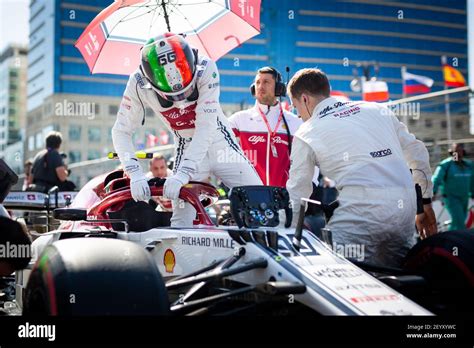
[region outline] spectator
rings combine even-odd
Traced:
[[[76,190],[76,185],[72,182],[73,181],[67,180],[58,185],[59,189],[59,191],[72,191]],[[68,178],[69,178],[71,174],[71,170],[69,169],[66,161],[68,157],[66,153],[62,152],[60,154],[61,158],[62,157],[66,170],[68,174]]]
[[[172,170],[168,169],[166,160],[163,155],[159,154],[154,154],[153,158],[150,160],[149,165],[149,169],[150,171],[145,175],[149,178],[164,178],[172,175]]]
[[[38,153],[33,160],[32,173],[32,184],[28,188],[29,191],[47,192],[51,188],[59,185],[67,180],[68,173],[62,157],[59,152],[62,141],[61,133],[52,131],[46,136],[46,148]]]
[[[463,144],[458,144],[454,143],[449,151],[450,157],[442,161],[437,167],[433,176],[433,191],[436,196],[439,188],[443,199],[442,200],[445,205],[447,210],[451,217],[451,223],[448,230],[460,230],[466,228],[466,222],[469,198],[474,196],[474,165],[472,161],[465,159],[466,153]]]
[[[302,122],[293,114],[284,110],[277,97],[284,97],[286,93],[286,87],[282,80],[281,74],[274,67],[264,67],[259,69],[255,77],[255,81],[250,87],[252,95],[256,98],[255,104],[252,108],[235,113],[228,119],[235,134],[239,139],[244,153],[254,166],[264,185],[285,187],[290,166],[290,157],[292,136]]]
[[[165,178],[173,175],[172,171],[168,168],[166,160],[163,155],[159,154],[154,154],[154,157],[150,160],[149,165],[150,171],[146,175],[147,178]],[[167,211],[172,212],[172,201],[163,197],[152,197],[153,200],[159,205],[158,210],[163,211]]]
[[[24,182],[22,188],[22,190],[26,190],[32,183],[32,169],[33,161],[32,159],[28,159],[24,164],[24,171],[25,177]]]

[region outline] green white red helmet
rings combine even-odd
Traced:
[[[166,33],[147,41],[142,50],[141,69],[145,76],[151,84],[156,92],[162,97],[170,101],[181,101],[189,97],[193,93],[196,77],[197,55],[181,35],[177,35],[172,33]]]

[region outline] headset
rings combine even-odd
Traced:
[[[276,69],[272,67],[265,67],[258,70],[267,69],[271,71],[265,72],[258,72],[261,73],[268,73],[272,75],[275,79],[276,80],[275,89],[275,96],[278,97],[285,97],[286,95],[286,84],[282,81],[282,77],[279,71]],[[250,87],[250,91],[253,97],[254,95],[255,97],[255,83],[251,83],[253,84]]]

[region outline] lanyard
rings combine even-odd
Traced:
[[[257,104],[257,108],[266,125],[271,138],[275,135],[278,129],[283,117],[283,111],[280,103],[280,114],[276,125],[274,130],[272,131],[269,123],[265,115],[262,111],[258,105]]]

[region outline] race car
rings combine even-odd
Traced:
[[[311,231],[301,216],[296,229],[288,228],[292,214],[287,191],[283,188],[258,186],[232,188],[229,194],[230,209],[237,226],[217,226],[205,210],[219,199],[215,187],[205,183],[191,182],[181,188],[180,199],[193,205],[197,212],[194,226],[187,228],[171,228],[169,224],[170,212],[158,211],[152,203],[134,202],[131,197],[129,181],[120,170],[93,179],[81,189],[69,206],[54,209],[53,216],[62,222],[58,229],[41,235],[32,243],[32,260],[27,268],[16,273],[16,304],[23,314],[48,315],[349,315],[429,315],[472,310],[472,299],[469,294],[474,287],[473,239],[465,233],[444,233],[419,242],[407,256],[403,270],[365,264],[362,260],[349,259],[332,250],[330,230]],[[165,178],[149,180],[152,197],[162,197]],[[280,212],[285,212],[286,221],[280,223]],[[456,258],[450,257],[453,246],[457,248]]]

